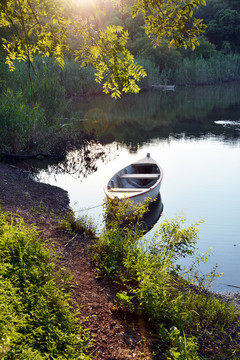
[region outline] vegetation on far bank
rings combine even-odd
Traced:
[[[53,57],[43,57],[36,53],[32,58],[30,67],[27,63],[14,60],[15,71],[8,72],[8,66],[5,62],[6,51],[0,50],[0,120],[1,127],[0,138],[0,152],[15,153],[37,153],[42,152],[54,155],[61,155],[71,148],[79,146],[86,135],[81,119],[74,119],[71,114],[72,101],[77,98],[84,102],[84,96],[102,93],[102,87],[96,80],[95,71],[90,62],[81,68],[75,60],[74,51],[77,47],[77,37],[69,34],[70,47],[65,53],[65,64],[63,68],[59,67]],[[172,84],[182,86],[192,86],[205,85],[240,80],[240,64],[239,29],[240,9],[237,1],[209,0],[205,6],[199,4],[196,14],[197,19],[202,18],[207,25],[206,31],[198,39],[199,45],[194,50],[169,47],[168,39],[164,38],[160,41],[160,46],[154,49],[151,41],[144,31],[144,17],[140,12],[133,18],[131,13],[130,2],[127,0],[122,8],[116,7],[110,2],[106,1],[106,12],[99,14],[99,22],[103,27],[112,26],[121,26],[124,31],[128,31],[128,42],[126,47],[134,56],[136,60],[145,70],[148,76],[139,78],[138,86],[143,90],[150,89],[152,85],[165,84]],[[6,32],[3,23],[0,32],[0,37],[4,38]],[[29,70],[31,74],[31,83],[29,79]],[[0,10],[5,12],[5,6]],[[81,19],[84,23],[84,13]],[[17,60],[24,60],[21,56]],[[9,28],[9,35],[14,35],[12,34]]]
[[[69,150],[82,144],[84,138],[95,138],[90,128],[87,134],[82,120],[74,118],[74,114],[70,114],[74,98],[79,98],[79,101],[85,101],[82,96],[102,92],[95,82],[93,70],[89,68],[79,69],[72,59],[67,61],[64,70],[59,69],[52,59],[43,59],[39,57],[35,59],[35,75],[33,79],[34,99],[34,111],[31,106],[31,97],[26,68],[24,63],[17,64],[17,70],[13,73],[6,72],[6,64],[0,61],[0,74],[2,90],[0,94],[0,121],[1,125],[0,140],[0,153],[43,153],[53,155],[63,155]],[[207,60],[201,57],[191,58],[183,58],[174,68],[166,68],[160,73],[156,64],[148,59],[140,58],[139,62],[145,67],[149,75],[141,84],[142,89],[150,89],[152,84],[160,84],[174,83],[184,85],[196,85],[213,84],[217,82],[229,81],[239,79],[240,69],[240,55],[236,54],[223,55],[217,54]]]
[[[96,1],[92,4],[77,3],[73,1],[59,0],[49,0],[47,4],[43,3],[39,0],[34,0],[34,6],[22,0],[17,2],[11,1],[3,2],[0,7],[0,52],[7,63],[10,70],[14,70],[16,61],[26,61],[31,84],[34,73],[34,56],[38,54],[46,57],[53,56],[62,69],[66,57],[76,60],[80,66],[84,67],[90,65],[94,68],[95,78],[98,84],[102,83],[102,90],[116,98],[125,92],[135,93],[139,91],[138,81],[144,78],[146,74],[141,65],[141,61],[135,62],[134,58],[147,60],[152,62],[160,74],[168,75],[167,79],[173,81],[174,77],[169,77],[168,71],[176,69],[183,58],[198,58],[209,59],[218,53],[222,56],[239,53],[240,49],[239,41],[240,29],[240,7],[238,1],[232,0],[196,0],[180,1],[167,0],[154,2],[150,1],[134,0],[111,1],[107,0]]]
[[[28,73],[31,85],[33,60],[35,54],[40,54],[46,57],[53,56],[59,65],[63,67],[66,54],[73,57],[82,68],[90,64],[94,69],[96,82],[101,84],[103,91],[116,99],[124,93],[138,93],[140,89],[137,82],[146,76],[145,70],[135,60],[127,45],[130,37],[127,22],[123,25],[107,23],[112,20],[116,8],[122,19],[140,17],[142,21],[142,28],[154,46],[161,45],[163,38],[170,45],[194,49],[198,41],[197,36],[203,33],[205,26],[200,19],[193,17],[193,13],[202,4],[206,4],[205,0],[196,0],[180,1],[166,0],[156,3],[151,1],[133,0],[116,1],[106,0],[96,0],[92,3],[61,0],[50,0],[46,3],[39,0],[34,0],[33,4],[21,0],[17,2],[10,0],[7,3],[3,2],[0,7],[0,48],[11,71],[15,69],[15,60],[26,61],[28,68]]]

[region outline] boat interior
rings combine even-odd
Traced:
[[[143,190],[152,186],[156,183],[160,176],[160,172],[158,166],[154,163],[155,164],[143,163],[135,163],[125,168],[112,179],[109,187],[114,191],[114,189],[118,189],[118,191],[123,188],[123,191],[138,191],[142,188]]]

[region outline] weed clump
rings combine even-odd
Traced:
[[[51,359],[91,359],[87,354],[88,348],[91,343],[89,332],[83,329],[82,325],[78,322],[77,317],[73,312],[70,304],[69,277],[63,269],[56,271],[54,260],[44,243],[40,242],[37,229],[33,227],[29,228],[18,215],[6,215],[0,211],[0,341],[0,359],[40,360]]]
[[[84,235],[92,237],[94,237],[96,233],[96,229],[94,224],[93,222],[88,216],[84,215],[80,216],[77,219],[72,211],[68,211],[61,219],[60,222],[60,226],[68,232],[72,236],[77,234]]]
[[[155,233],[152,239],[141,240],[142,233],[138,229],[141,219],[142,212],[138,210],[134,232],[132,221],[127,225],[121,221],[124,213],[123,207],[128,208],[129,204],[127,200],[117,207],[119,212],[115,217],[116,204],[109,202],[106,206],[108,222],[101,236],[95,240],[92,250],[92,258],[100,275],[109,277],[120,287],[113,309],[117,311],[131,312],[141,318],[150,333],[154,334],[158,357],[162,359],[221,359],[230,358],[239,359],[240,355],[239,337],[240,331],[240,320],[239,313],[234,306],[216,298],[207,289],[218,275],[215,267],[209,275],[201,276],[197,266],[203,261],[207,261],[208,253],[201,256],[196,255],[196,244],[198,237],[198,223],[184,229],[185,220],[183,216],[170,220],[163,221],[159,228]],[[182,267],[181,260],[188,256],[195,257],[187,270]]]

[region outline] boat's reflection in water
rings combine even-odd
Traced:
[[[145,214],[141,222],[141,224],[140,229],[145,233],[146,233],[151,230],[154,225],[156,224],[160,217],[163,211],[163,205],[161,197],[161,195],[159,192],[157,199],[152,202],[149,206],[149,209]]]

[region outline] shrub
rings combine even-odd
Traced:
[[[36,228],[29,228],[19,216],[7,215],[1,212],[0,217],[0,267],[1,271],[0,282],[0,355],[1,359],[43,360],[48,359],[82,359],[90,359],[86,352],[90,343],[89,333],[79,323],[70,305],[70,294],[68,289],[70,277],[62,270],[56,271],[54,260],[48,249],[39,239],[39,235]]]
[[[27,66],[26,62],[16,63],[16,70],[10,73],[8,79],[7,86],[14,91],[22,93],[28,104],[34,103],[38,103],[44,111],[45,118],[52,122],[55,120],[57,116],[61,115],[66,106],[65,95],[65,90],[61,83],[61,70],[52,58],[44,58],[36,56],[33,63],[33,69],[31,73],[33,96],[31,100],[31,89]]]
[[[26,150],[32,146],[39,135],[38,131],[42,128],[44,128],[45,123],[42,110],[36,106],[34,110],[27,103],[22,93],[21,92],[15,93],[10,90],[8,90],[0,95],[0,106],[1,140],[0,151],[7,151],[16,153],[21,150]]]
[[[189,268],[193,276],[186,277],[180,264],[183,257],[196,255],[196,244],[198,237],[198,223],[184,229],[185,218],[181,217],[168,221],[164,221],[154,235],[152,239],[140,240],[142,234],[131,220],[129,224],[123,221],[124,210],[124,200],[117,208],[118,216],[110,203],[107,207],[109,214],[107,225],[102,235],[94,242],[92,256],[99,274],[108,274],[118,285],[119,289],[113,309],[134,313],[144,320],[151,333],[155,333],[158,340],[158,356],[164,359],[188,359],[195,360],[204,357],[211,359],[222,359],[232,355],[240,356],[239,337],[240,323],[239,313],[232,305],[217,299],[208,292],[203,280],[209,281],[207,275],[203,278],[199,275],[197,266],[202,260],[206,262],[206,256],[197,256]],[[138,209],[137,223],[139,226],[143,212]],[[215,269],[210,276],[210,283],[217,276]],[[127,201],[125,212],[128,216],[129,203]],[[227,333],[231,333],[230,338]]]
[[[77,219],[72,211],[68,213],[60,220],[60,226],[68,232],[71,236],[78,234],[89,236],[95,236],[96,232],[96,230],[95,226],[93,222],[88,216],[84,215],[80,216]]]

